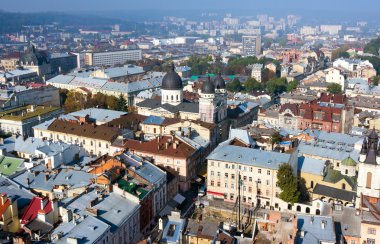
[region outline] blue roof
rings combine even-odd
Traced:
[[[298,158],[298,170],[302,172],[309,173],[317,175],[323,175],[323,171],[325,166],[325,161],[323,160],[316,159],[302,156]]]
[[[271,151],[266,151],[257,149],[241,147],[229,145],[223,145],[217,148],[206,158],[209,160],[214,160],[234,163],[238,163],[246,165],[264,168],[274,169],[278,169],[281,164],[290,162],[291,154],[280,153]]]
[[[297,215],[297,229],[300,231],[304,231],[304,236],[297,236],[295,244],[319,244],[322,242],[335,243],[336,241],[335,229],[334,224],[331,217],[327,216],[319,216],[301,215]],[[325,225],[322,229],[322,221],[324,221]]]
[[[153,115],[149,116],[149,117],[145,119],[143,123],[146,124],[160,125],[164,122],[165,118],[157,116],[154,116]]]

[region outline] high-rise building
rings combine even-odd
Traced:
[[[242,37],[243,47],[243,54],[246,56],[256,56],[260,55],[261,51],[261,36],[259,35],[255,35],[257,36],[244,36]]]
[[[84,62],[85,65],[94,66],[113,66],[117,64],[124,64],[128,61],[138,61],[142,59],[142,53],[140,49],[133,49],[131,50],[119,50],[115,51],[99,52],[89,52],[85,53]]]

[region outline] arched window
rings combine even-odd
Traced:
[[[169,99],[168,95],[166,95],[166,101],[170,100]]]
[[[346,187],[345,183],[342,183],[342,189],[345,190],[346,188]]]
[[[299,204],[296,209],[296,211],[300,212],[301,210],[301,206]]]
[[[178,95],[176,95],[176,99],[178,102],[179,98]]]
[[[306,213],[309,214],[310,212],[310,208],[308,206],[306,209]]]
[[[316,215],[320,215],[320,210],[318,208],[316,211]]]
[[[346,168],[345,172],[346,176],[348,174],[348,170]]]
[[[367,188],[371,188],[372,174],[371,172],[367,172],[366,187]]]
[[[172,94],[171,96],[171,101],[175,100],[174,99],[174,96]]]
[[[314,186],[314,182],[312,180],[310,183],[310,187],[313,188]]]

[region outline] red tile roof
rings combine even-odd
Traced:
[[[322,102],[338,104],[344,104],[345,100],[345,96],[341,94],[336,94],[322,93],[320,98],[319,101]]]
[[[32,221],[37,217],[38,213],[42,213],[49,214],[53,209],[53,202],[47,197],[42,198],[40,197],[34,197],[27,208],[21,219],[21,224],[26,224]]]
[[[286,103],[282,105],[279,111],[279,113],[282,113],[288,109],[296,116],[300,115],[299,114],[299,106],[298,104]]]
[[[154,139],[150,141],[144,142],[133,140],[129,140],[125,142],[124,147],[130,150],[151,154],[169,156],[177,158],[187,158],[191,156],[196,150],[189,145],[175,138],[168,136],[163,136],[160,138]],[[174,146],[173,140],[178,144]]]

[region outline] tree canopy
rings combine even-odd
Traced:
[[[281,191],[279,198],[284,201],[293,204],[299,202],[304,202],[309,201],[310,197],[307,189],[306,184],[304,179],[293,175],[292,170],[290,164],[282,164],[279,168],[277,175],[277,183]]]
[[[331,83],[328,87],[328,89],[327,87],[328,92],[335,94],[341,94],[342,92],[342,86],[339,84],[335,83]]]
[[[364,50],[365,53],[369,53],[375,55],[379,55],[380,41],[380,37],[373,39],[368,43],[365,45]]]
[[[228,83],[227,84],[227,90],[234,92],[239,92],[243,90],[243,87],[239,79],[237,78],[235,78],[232,82]]]

